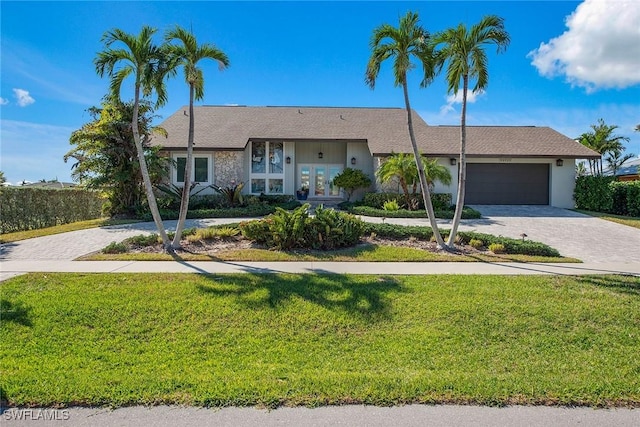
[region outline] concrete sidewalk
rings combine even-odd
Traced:
[[[21,426],[105,427],[109,426],[136,427],[141,426],[172,427],[219,426],[243,427],[248,426],[270,427],[275,426],[302,426],[309,427],[332,426],[426,426],[439,427],[462,426],[515,426],[530,427],[563,426],[598,427],[602,426],[635,427],[640,424],[640,410],[622,408],[606,409],[526,406],[494,407],[447,405],[411,405],[388,407],[357,405],[345,405],[314,408],[297,407],[268,410],[253,408],[227,408],[217,409],[171,406],[142,407],[138,406],[115,409],[101,408],[37,409],[6,408],[1,415],[2,425]]]
[[[159,261],[50,261],[6,261],[1,264],[0,280],[29,272],[120,273],[198,273],[205,274],[228,273],[252,273],[256,274],[275,273],[357,274],[398,275],[465,274],[465,275],[480,274],[519,275],[542,274],[569,275],[608,274],[640,275],[640,264],[616,263],[498,263],[466,262],[404,262],[400,263],[384,262],[267,262]]]

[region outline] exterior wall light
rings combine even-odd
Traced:
[[[318,154],[318,158],[321,159],[323,159],[323,152],[319,152]]]
[[[350,163],[351,161],[351,165],[356,165],[356,158],[354,157],[352,157]]]
[[[450,165],[455,166],[457,161],[456,162],[456,158],[450,158]]]
[[[286,164],[290,164],[291,162],[291,158],[292,157],[288,156],[286,158]]]
[[[556,162],[556,166],[561,167],[563,166],[563,159],[557,159]]]

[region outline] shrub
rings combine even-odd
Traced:
[[[143,234],[127,238],[122,242],[128,245],[131,245],[143,247],[148,246],[152,246],[160,242],[158,234],[155,233],[146,235]]]
[[[364,223],[353,215],[331,209],[325,209],[321,206],[316,209],[314,218],[308,215],[309,204],[305,204],[291,212],[278,208],[275,213],[264,219],[240,223],[240,229],[244,237],[275,249],[284,250],[295,248],[320,249],[330,249],[348,246],[357,243],[362,234]]]
[[[582,209],[600,212],[611,212],[613,205],[613,199],[611,189],[609,185],[614,179],[613,177],[603,176],[582,176],[577,178],[574,193],[574,197],[577,209]]]
[[[333,183],[340,188],[344,189],[347,195],[347,199],[349,202],[354,191],[360,188],[366,188],[370,186],[372,182],[369,176],[359,169],[346,168],[333,178]]]
[[[527,241],[482,233],[462,231],[457,234],[465,242],[471,242],[472,239],[480,240],[486,245],[490,245],[494,243],[504,245],[505,253],[510,254],[517,254],[537,256],[556,257],[560,256],[559,252],[555,249],[543,243],[531,241],[527,240]],[[443,235],[448,234],[448,231],[444,231]]]
[[[307,219],[305,238],[305,247],[310,248],[328,250],[356,245],[363,234],[364,222],[352,215],[347,213],[337,211],[333,209],[324,209],[321,205],[315,209],[315,217]]]
[[[494,243],[490,244],[488,249],[495,254],[502,254],[506,252],[504,245],[499,243]]]
[[[111,243],[104,248],[103,248],[101,252],[105,254],[114,254],[125,253],[128,251],[127,246],[123,243],[117,243],[113,240]]]
[[[473,247],[474,248],[479,249],[484,246],[484,244],[482,240],[476,239],[474,238],[469,241],[469,245]]]
[[[386,201],[383,206],[383,209],[386,211],[397,211],[401,208],[400,207],[396,199],[394,199],[392,200]]]
[[[360,205],[381,209],[382,209],[386,201],[395,199],[398,200],[404,200],[404,195],[397,193],[382,192],[380,193],[366,193]],[[450,193],[431,193],[431,200],[435,210],[450,210],[452,202],[452,197]],[[423,199],[421,194],[410,194],[411,203],[419,209],[424,209]]]
[[[73,222],[101,218],[103,198],[100,192],[83,189],[54,189],[11,187],[0,187],[0,204],[2,211],[0,217],[0,233],[5,233],[44,228]]]
[[[405,226],[382,223],[384,224],[366,223],[364,225],[363,233],[368,235],[373,234],[380,237],[398,239],[407,239],[413,237],[423,240],[430,240],[433,235],[433,231],[430,227],[414,226]]]
[[[404,209],[400,209],[396,211],[392,211],[365,206],[341,205],[341,208],[348,209],[352,214],[375,217],[410,218],[426,218],[426,213],[424,210],[412,211]],[[476,219],[481,218],[481,213],[469,207],[464,207],[462,214],[462,219]],[[454,214],[454,210],[436,210],[434,213],[437,218],[452,219]]]
[[[192,234],[185,238],[190,242],[200,241],[205,240],[224,239],[228,239],[232,237],[237,236],[240,232],[239,228],[233,227],[210,227],[206,228],[202,228],[198,229]]]

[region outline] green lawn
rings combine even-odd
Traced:
[[[508,403],[586,405],[640,405],[640,278],[614,276],[602,277],[526,276],[408,276],[404,277],[307,275],[29,274],[0,283],[2,310],[0,357],[0,388],[10,405],[119,405],[169,403],[214,406],[237,405],[314,405],[356,403],[385,405],[414,402],[448,402],[499,405]]]
[[[592,216],[597,217],[609,221],[614,222],[636,228],[640,229],[640,217],[634,217],[617,215],[598,212],[588,211],[579,209],[575,209],[575,211],[581,213]]]

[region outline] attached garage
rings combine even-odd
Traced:
[[[549,205],[549,163],[530,164],[516,163],[512,164],[488,163],[467,163],[467,176],[465,204],[521,205]]]

